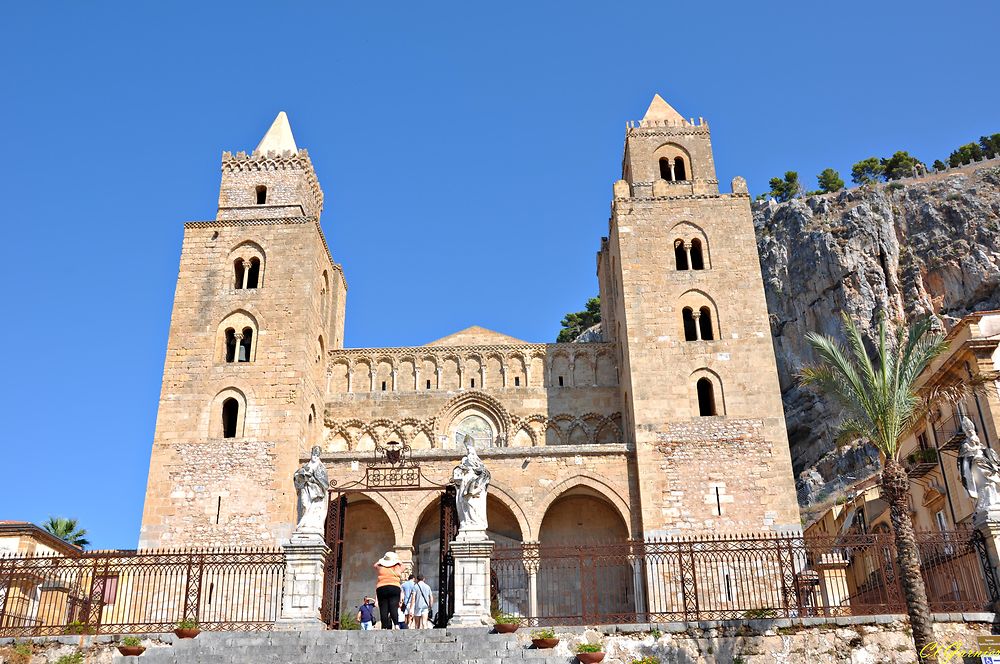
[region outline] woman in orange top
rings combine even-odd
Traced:
[[[382,629],[392,629],[398,625],[398,611],[401,599],[401,580],[404,569],[396,553],[390,551],[374,564],[377,575],[376,596],[379,607],[381,625]]]

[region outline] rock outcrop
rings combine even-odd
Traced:
[[[779,203],[754,204],[755,225],[794,467],[799,476],[800,502],[807,508],[843,485],[877,471],[877,456],[865,449],[837,450],[833,441],[839,415],[835,407],[797,385],[796,375],[802,366],[815,361],[805,337],[813,331],[840,337],[841,315],[846,313],[868,330],[875,326],[882,312],[908,319],[934,313],[945,327],[969,312],[1000,308],[1000,159],[926,176]]]

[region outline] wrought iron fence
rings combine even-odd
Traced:
[[[0,636],[158,632],[171,630],[182,620],[194,620],[204,630],[270,630],[280,611],[285,563],[281,549],[234,549],[228,550],[86,552],[78,556],[20,556],[0,557]]]
[[[569,547],[528,544],[495,550],[492,561],[493,610],[518,617],[527,625],[551,625],[864,615],[906,613],[898,572],[895,545],[891,532],[810,538],[788,535],[640,541]],[[997,597],[996,583],[980,535],[968,531],[918,533],[922,570],[933,612],[986,611]]]

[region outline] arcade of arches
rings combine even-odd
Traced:
[[[374,578],[373,564],[387,551],[395,551],[415,574],[423,574],[436,594],[439,580],[440,540],[440,492],[430,488],[427,493],[387,491],[375,494],[352,494],[348,501],[344,522],[343,587],[340,611],[353,611],[366,595],[374,595]],[[509,505],[509,498],[489,493],[487,506],[489,526],[488,535],[498,548],[515,546],[525,542],[538,541],[544,552],[546,545],[571,546],[599,543],[623,542],[629,538],[629,528],[619,506],[620,497],[609,497],[581,482],[563,491],[551,501],[540,515],[516,505]],[[525,612],[528,608],[527,583],[525,578],[518,588],[501,588],[501,599],[510,609]],[[543,588],[576,583],[575,578],[563,578],[558,569],[546,569],[539,571],[539,586]],[[575,478],[586,483],[586,478]]]

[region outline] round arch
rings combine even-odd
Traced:
[[[627,502],[617,490],[596,474],[586,471],[580,471],[575,475],[564,480],[552,487],[534,509],[530,520],[534,537],[538,537],[541,532],[541,526],[546,513],[553,503],[568,492],[576,488],[581,487],[598,494],[614,507],[623,522],[630,537],[635,537],[629,506]]]
[[[434,418],[434,424],[435,440],[439,440],[441,436],[447,436],[455,420],[467,411],[474,411],[478,414],[485,415],[495,427],[496,439],[502,442],[506,440],[511,431],[511,416],[501,402],[488,394],[480,391],[469,391],[452,398],[442,407]]]

